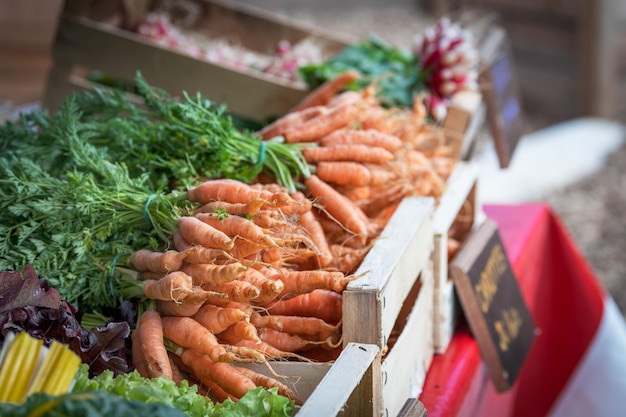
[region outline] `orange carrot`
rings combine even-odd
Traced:
[[[315,171],[316,175],[323,181],[340,185],[363,186],[369,185],[371,182],[371,175],[370,171],[366,166],[359,162],[341,161],[324,161],[317,163]]]
[[[290,352],[299,352],[313,347],[317,345],[321,345],[327,342],[313,341],[309,340],[297,335],[293,335],[273,329],[266,328],[262,328],[257,331],[262,341],[280,350]]]
[[[173,374],[173,380],[177,386],[180,385],[181,382],[186,379],[172,357],[174,356],[172,353],[168,352],[168,356],[172,370]]]
[[[262,315],[258,313],[253,313],[250,318],[251,323],[258,328],[268,328],[281,331],[289,334],[305,336],[309,339],[322,341],[332,337],[340,337],[340,324],[332,325],[316,317],[295,316],[285,315]]]
[[[337,107],[343,105],[356,103],[365,99],[363,92],[351,90],[347,90],[335,96],[325,105],[329,108]]]
[[[387,184],[397,178],[397,176],[395,172],[383,166],[372,164],[366,164],[366,165],[370,172],[371,177],[370,180],[370,185],[374,186]]]
[[[321,289],[329,290],[337,292],[342,292],[348,284],[348,283],[356,278],[355,276],[345,276],[344,273],[337,271],[315,270],[307,271],[288,271],[283,274],[279,273],[275,275],[284,283],[284,289],[281,296],[283,300],[296,295],[309,293],[314,290]]]
[[[287,143],[292,143],[311,142],[316,141],[335,130],[343,127],[349,124],[355,120],[359,112],[359,106],[351,103],[331,109],[330,111],[291,128],[284,132],[283,136]]]
[[[213,361],[206,355],[192,349],[187,349],[181,354],[181,358],[185,364],[193,369],[195,375],[202,381],[210,380],[216,383],[228,393],[238,398],[243,397],[248,390],[256,388],[256,385],[248,378],[244,376],[233,366],[227,363]]]
[[[342,315],[342,298],[341,294],[327,290],[315,290],[310,293],[299,295],[290,299],[276,302],[266,306],[267,310],[269,314],[313,317],[317,317],[331,324],[336,324],[341,321]]]
[[[157,311],[164,316],[168,316],[191,317],[199,310],[206,301],[202,300],[195,300],[185,299],[184,303],[172,300],[156,300],[155,302]]]
[[[251,187],[247,184],[233,179],[216,179],[205,181],[200,185],[187,191],[187,197],[190,201],[205,204],[214,201],[222,201],[232,203],[246,203],[255,199],[259,199],[267,201],[269,206],[279,206],[293,203],[293,201],[286,192],[272,192]]]
[[[233,263],[221,264],[214,264],[210,263],[200,264],[187,264],[180,270],[191,277],[194,284],[199,285],[205,284],[216,285],[235,280],[248,268],[239,262],[231,262]]]
[[[173,234],[172,240],[176,249],[180,252],[185,252],[185,263],[212,263],[218,260],[227,260],[232,257],[225,250],[212,248],[208,248],[198,245],[193,245],[185,241],[178,231]]]
[[[217,285],[206,286],[206,288],[219,293],[226,294],[229,300],[239,302],[247,302],[256,298],[260,295],[260,290],[255,286],[247,282],[239,280],[236,280]]]
[[[288,113],[284,116],[274,121],[255,133],[256,135],[261,137],[264,141],[280,135],[286,130],[294,126],[298,125],[327,112],[328,110],[325,106],[317,105],[318,106],[313,106],[297,111],[293,111]]]
[[[231,203],[220,201],[215,201],[204,204],[195,210],[196,213],[207,213],[221,215],[226,215],[224,214],[239,216],[252,216],[258,212],[267,202],[267,201],[260,199],[253,199],[245,203]]]
[[[254,350],[262,355],[269,360],[275,360],[287,358],[304,359],[303,357],[293,352],[288,352],[280,350],[262,341],[258,342],[250,341],[252,340],[242,339],[234,344],[234,346],[249,349]]]
[[[367,218],[358,206],[339,193],[327,183],[321,180],[316,175],[312,175],[305,180],[305,184],[312,195],[317,199],[317,203],[335,220],[346,229],[355,235],[360,241],[365,242],[367,238]]]
[[[222,332],[216,335],[219,340],[225,342],[229,344],[235,344],[239,341],[244,339],[254,341],[252,342],[257,342],[261,341],[257,332],[257,328],[252,324],[250,322],[242,320],[234,323]]]
[[[224,346],[219,343],[215,335],[191,317],[184,317],[164,316],[162,319],[163,336],[169,340],[184,348],[191,349],[208,356],[214,362],[221,362],[219,361],[229,362],[235,360],[235,356],[226,350]]]
[[[174,250],[168,250],[164,252],[157,252],[145,249],[141,249],[132,253],[128,261],[128,265],[139,271],[150,271],[164,273],[177,270],[181,267],[185,257],[185,253]]]
[[[241,276],[240,280],[250,283],[260,290],[260,294],[254,299],[254,303],[258,303],[265,304],[275,299],[284,289],[284,285],[282,281],[276,277],[267,276],[255,269],[247,269]]]
[[[138,335],[137,337],[145,360],[146,370],[149,376],[152,378],[163,376],[170,380],[174,379],[166,348],[164,344],[164,334],[162,324],[162,319],[159,313],[153,310],[147,310],[142,313],[137,326]]]
[[[276,379],[254,371],[250,369],[242,367],[237,367],[238,370],[245,376],[249,378],[258,386],[262,386],[268,389],[275,388],[277,389],[278,394],[293,400],[295,404],[302,405],[302,401],[298,398],[294,391],[287,386]]]
[[[348,70],[340,74],[336,77],[323,83],[318,87],[307,94],[291,111],[291,112],[318,105],[326,105],[331,99],[345,88],[349,84],[359,78],[360,74],[356,71],[352,70]]]
[[[345,274],[349,274],[354,272],[362,262],[365,256],[371,248],[368,246],[361,248],[351,248],[345,245],[333,244],[329,247],[333,256],[332,260],[328,267],[341,272]]]
[[[303,148],[302,153],[306,160],[310,163],[314,164],[323,161],[346,161],[366,163],[383,164],[394,159],[394,154],[381,147],[357,144],[337,144],[339,145],[312,147]]]
[[[264,229],[258,226],[252,221],[240,216],[233,216],[219,217],[214,214],[202,213],[198,213],[194,216],[201,221],[221,231],[230,237],[234,238],[238,238],[269,247],[276,247],[277,243],[266,233]]]
[[[148,271],[138,271],[137,275],[137,279],[141,281],[152,280],[158,280],[165,276],[166,274],[167,273]]]
[[[209,248],[213,248],[227,250],[232,248],[234,244],[233,240],[229,236],[194,217],[190,216],[181,216],[178,221],[179,233],[184,240],[193,245],[198,245]]]
[[[226,295],[214,291],[206,290],[198,286],[194,286],[192,281],[190,284],[190,277],[182,271],[175,271],[170,273],[158,280],[146,280],[143,284],[143,290],[145,297],[154,300],[179,302],[183,301],[188,302],[202,302],[210,298],[226,298]]]
[[[249,260],[253,257],[253,260],[261,260],[261,250],[265,248],[265,246],[257,243],[241,239],[236,239],[234,246],[229,252],[234,258],[240,261]]]
[[[246,320],[249,316],[247,312],[239,308],[229,307],[220,307],[206,303],[191,317],[195,320],[209,330],[214,334],[221,333],[233,324],[239,321]]]
[[[332,146],[342,144],[359,144],[384,148],[390,152],[394,152],[400,148],[403,143],[401,139],[393,135],[372,129],[359,130],[355,129],[340,129],[342,130],[337,130],[320,139],[320,146]]]
[[[131,350],[132,362],[135,369],[141,376],[147,378],[151,378],[147,370],[145,358],[143,353],[141,349],[141,345],[139,339],[139,331],[136,329],[131,332]]]
[[[199,389],[202,394],[207,396],[215,402],[221,403],[229,399],[234,402],[238,402],[239,398],[233,395],[228,393],[218,384],[214,381],[204,378],[201,381],[194,376],[195,379],[197,379],[197,385],[203,386],[206,390],[206,391]]]

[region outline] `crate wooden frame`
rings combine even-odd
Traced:
[[[446,190],[440,199],[433,216],[433,228],[434,248],[432,252],[434,279],[434,348],[436,353],[444,353],[453,334],[456,323],[457,309],[455,299],[454,286],[448,275],[448,233],[460,216],[467,217],[469,222],[464,233],[467,238],[480,216],[480,208],[477,201],[477,192],[479,168],[475,162],[467,161],[460,161],[456,166],[446,184]]]
[[[408,398],[416,398],[420,392],[434,354],[433,343],[433,304],[434,281],[431,254],[433,247],[432,217],[434,210],[434,198],[408,197],[402,201],[355,274],[362,276],[349,284],[343,292],[343,349],[337,361],[333,364],[290,362],[272,362],[275,371],[281,375],[299,376],[297,384],[288,378],[285,382],[306,400],[297,416],[348,416],[373,417],[399,415]],[[348,358],[361,356],[360,352],[349,353],[355,346],[368,348],[367,360]],[[255,369],[267,373],[260,364],[254,364]],[[378,354],[373,358],[374,349]]]
[[[76,5],[76,0],[68,0],[58,26],[58,30],[52,53],[53,64],[49,72],[43,99],[43,107],[54,111],[70,92],[90,86],[83,74],[91,70],[100,71],[114,78],[132,82],[138,69],[149,83],[175,94],[186,91],[192,94],[199,92],[216,103],[225,104],[232,113],[251,120],[260,121],[284,115],[308,93],[306,86],[296,84],[278,76],[254,71],[238,70],[226,64],[214,63],[152,42],[133,32],[85,17],[84,13],[69,12],[81,7]],[[220,0],[196,0],[201,4],[233,20],[239,19],[250,27],[262,29],[256,39],[248,34],[247,41],[253,50],[258,50],[263,40],[267,45],[282,38],[295,41],[309,37],[319,43],[327,56],[332,56],[347,46],[354,39],[280,16],[257,8]]]

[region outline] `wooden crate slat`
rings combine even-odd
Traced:
[[[324,376],[317,387],[297,413],[298,417],[336,416],[343,410],[345,416],[376,416],[375,410],[380,408],[378,396],[378,387],[380,375],[379,360],[379,350],[377,346],[363,344],[349,343],[342,351],[339,357]],[[350,403],[350,407],[344,407],[353,395],[357,395],[358,401]],[[369,382],[367,377],[369,371]]]
[[[417,397],[422,389],[425,378],[434,354],[433,339],[433,319],[434,279],[431,266],[422,270],[420,277],[422,283],[417,301],[409,315],[402,332],[388,354],[384,357],[381,365],[382,377],[382,394],[384,411],[383,415],[396,416],[400,411],[407,397]]]
[[[376,242],[354,274],[363,276],[351,282],[343,293],[343,314],[344,322],[343,331],[344,343],[354,342],[375,344],[382,348],[386,343],[386,339],[390,334],[403,302],[421,271],[428,263],[433,244],[431,219],[434,203],[433,198],[410,197],[403,200]]]

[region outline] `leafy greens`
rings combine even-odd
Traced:
[[[419,69],[419,58],[413,54],[388,44],[376,36],[372,35],[368,38],[347,47],[337,55],[322,63],[303,66],[299,68],[299,75],[312,90],[324,82],[334,78],[346,70],[358,70],[363,76],[349,87],[353,89],[362,89],[374,81],[377,86],[377,94],[383,105],[391,107],[412,107],[414,95],[427,90],[424,84],[424,76]]]

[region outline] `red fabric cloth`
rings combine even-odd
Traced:
[[[513,388],[509,392],[498,394],[486,375],[478,347],[465,326],[461,325],[444,354],[435,356],[427,376],[420,399],[425,406],[429,417],[466,415],[485,416],[541,417],[547,415],[593,337],[603,314],[604,291],[560,220],[548,205],[541,204],[491,205],[483,207],[487,216],[498,224],[501,237],[524,298],[540,331]]]

